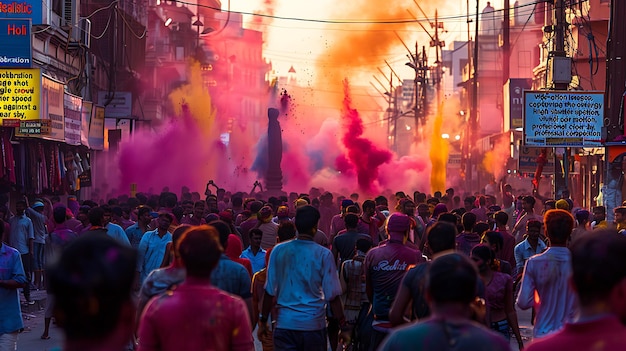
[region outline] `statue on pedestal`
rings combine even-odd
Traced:
[[[266,190],[271,193],[282,193],[282,172],[281,168],[282,154],[282,133],[279,121],[278,122],[279,110],[274,108],[268,108],[268,120],[269,118],[268,127],[268,166],[265,179],[266,185]]]

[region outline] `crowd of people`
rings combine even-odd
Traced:
[[[199,193],[184,191],[180,196],[165,189],[160,195],[119,196],[102,203],[70,197],[25,197],[0,208],[0,351],[17,349],[19,333],[23,327],[19,293],[23,293],[25,304],[33,304],[31,289],[46,290],[47,300],[42,339],[48,339],[52,319],[65,331],[64,350],[254,350],[255,335],[264,350],[432,350],[510,350],[512,338],[520,350],[626,350],[626,207],[615,208],[615,223],[607,223],[604,207],[580,208],[569,198],[539,202],[532,195],[513,197],[511,186],[503,186],[499,197],[478,194],[459,196],[451,189],[433,194],[396,192],[362,200],[356,192],[347,197],[314,188],[307,193],[272,197],[262,193],[231,193],[219,188],[202,199]],[[515,307],[532,310],[533,341],[523,340]]]

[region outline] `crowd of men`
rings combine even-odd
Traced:
[[[452,188],[432,196],[416,191],[411,197],[402,192],[363,200],[356,193],[346,197],[313,188],[306,194],[293,193],[283,196],[207,191],[205,199],[186,190],[179,196],[165,189],[160,195],[119,196],[104,203],[57,197],[20,198],[10,207],[0,207],[0,351],[16,349],[23,325],[19,293],[32,305],[31,289],[45,289],[48,295],[42,339],[47,339],[52,318],[65,331],[64,350],[254,350],[254,331],[264,350],[383,350],[509,350],[513,337],[519,350],[626,350],[626,206],[615,209],[615,223],[607,223],[604,207],[581,209],[568,198],[538,202],[533,195],[514,197],[510,186],[503,186],[501,196],[469,195],[461,199]],[[524,344],[515,307],[533,310],[533,340]]]

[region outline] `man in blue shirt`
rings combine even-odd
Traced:
[[[107,234],[121,243],[127,246],[130,246],[130,243],[126,234],[123,228],[116,224],[111,222],[112,215],[112,211],[110,207],[106,205],[102,206],[104,212],[104,216],[103,218],[104,222],[104,226],[107,230]]]
[[[16,201],[16,214],[9,221],[10,229],[8,245],[16,249],[20,254],[23,268],[27,282],[24,286],[23,290],[26,301],[30,304],[34,304],[34,301],[31,301],[30,286],[32,267],[32,260],[34,241],[34,230],[32,220],[25,215],[25,210],[27,207],[27,203],[23,200]]]
[[[4,244],[0,240],[0,312],[2,316],[0,319],[0,345],[8,345],[10,349],[17,349],[18,332],[23,326],[18,289],[28,285],[21,260],[20,253],[15,249]],[[4,229],[4,222],[0,220],[0,238]]]
[[[159,213],[158,220],[158,228],[150,232],[146,232],[139,243],[138,250],[137,271],[139,274],[140,279],[139,284],[141,285],[148,275],[154,270],[160,268],[164,258],[167,244],[172,241],[172,234],[168,230],[169,227],[173,220],[173,216],[169,213],[163,211]]]
[[[317,230],[320,214],[315,207],[307,205],[297,209],[295,222],[298,232],[297,239],[282,243],[274,247],[268,264],[267,277],[261,315],[259,316],[258,333],[260,339],[266,336],[268,315],[275,301],[278,312],[275,329],[273,333],[274,347],[278,350],[291,350],[318,351],[327,350],[326,307],[329,303],[333,314],[344,331],[346,325],[340,296],[342,291],[337,271],[331,251],[312,241]]]
[[[263,233],[260,229],[254,228],[249,231],[250,245],[246,250],[244,250],[240,256],[241,258],[245,258],[250,260],[253,272],[253,274],[256,273],[265,267],[265,262],[266,250],[261,249],[261,241]]]
[[[152,220],[151,211],[150,207],[144,206],[140,206],[137,211],[137,222],[126,229],[126,234],[130,243],[133,248],[137,249],[141,240],[143,236],[149,229],[149,225]]]

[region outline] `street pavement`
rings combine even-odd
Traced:
[[[36,303],[33,305],[27,305],[21,294],[22,302],[22,311],[25,327],[23,332],[19,335],[18,344],[18,351],[37,351],[60,350],[63,344],[63,335],[61,329],[52,322],[49,335],[51,339],[43,340],[40,338],[43,332],[44,326],[44,316],[46,300],[46,291],[31,291],[31,297]],[[525,344],[528,344],[532,339],[532,334],[533,328],[531,324],[531,314],[530,310],[524,311],[517,309],[518,319],[520,327],[520,331]],[[256,339],[256,330],[254,331],[255,347],[256,351],[262,351],[261,343]],[[516,340],[512,336],[511,343],[511,349],[516,351],[518,348]]]

